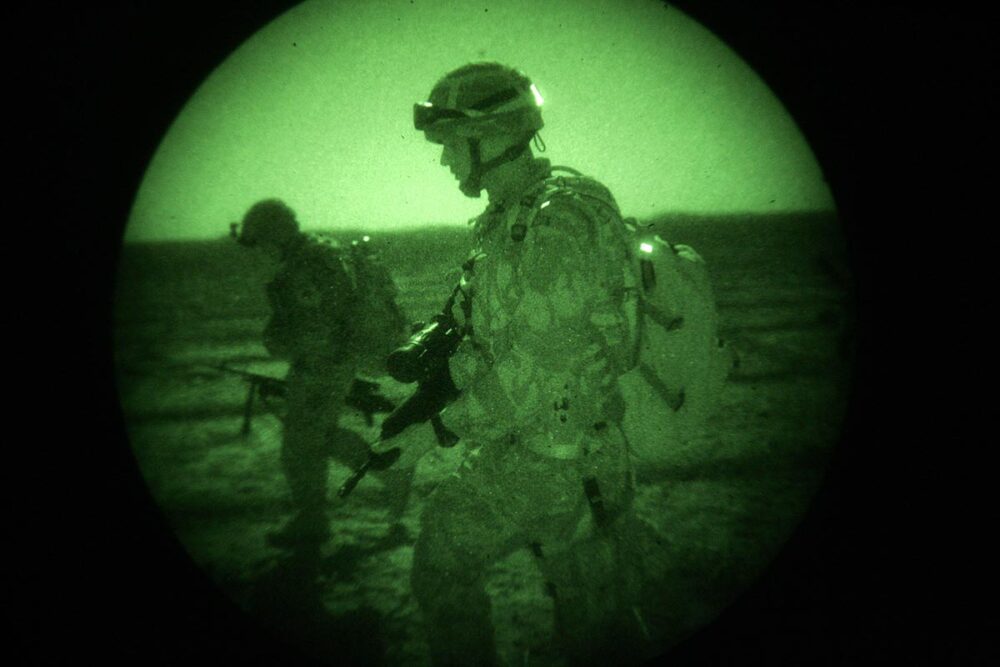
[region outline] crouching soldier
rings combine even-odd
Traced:
[[[326,512],[328,463],[330,457],[354,469],[368,456],[368,445],[361,436],[337,425],[350,389],[358,373],[374,376],[384,374],[384,360],[391,350],[405,339],[408,327],[395,299],[397,291],[389,273],[360,241],[345,249],[333,240],[301,232],[294,212],[277,198],[257,202],[244,217],[238,237],[240,244],[258,249],[277,262],[277,273],[266,289],[271,313],[263,334],[264,344],[270,355],[290,362],[287,378],[287,405],[280,452],[281,466],[291,492],[295,514],[281,530],[268,536],[274,546],[292,548],[304,545],[319,545],[330,536]],[[384,473],[394,531],[398,531],[409,493],[411,471],[392,469]]]

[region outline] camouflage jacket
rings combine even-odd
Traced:
[[[395,302],[396,290],[388,271],[371,256],[357,248],[343,249],[334,239],[305,233],[302,242],[290,251],[274,279],[266,287],[272,313],[264,333],[264,344],[273,355],[293,361],[325,358],[377,367],[405,333],[405,321]]]
[[[442,413],[445,423],[463,438],[479,441],[515,436],[535,451],[559,458],[575,458],[587,445],[587,434],[603,422],[620,420],[622,408],[616,380],[628,363],[628,332],[625,314],[625,239],[616,204],[607,189],[591,179],[552,177],[548,160],[535,160],[535,170],[512,205],[505,209],[492,204],[473,223],[474,248],[465,266],[454,316],[467,325],[467,336],[449,362],[452,376],[463,394]],[[603,206],[581,194],[581,186],[600,193],[610,206]]]

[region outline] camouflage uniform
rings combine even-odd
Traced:
[[[615,640],[632,631],[621,624],[629,612],[634,588],[625,538],[631,524],[632,474],[619,424],[623,410],[616,379],[628,366],[628,327],[624,311],[624,242],[620,226],[607,219],[615,213],[600,210],[589,201],[553,186],[548,160],[534,159],[530,176],[521,185],[521,196],[506,207],[491,204],[474,223],[474,248],[462,279],[462,300],[455,306],[455,318],[466,323],[468,335],[450,361],[450,371],[462,395],[441,414],[446,425],[465,440],[469,455],[456,473],[437,488],[424,507],[411,578],[413,591],[423,611],[435,665],[491,664],[496,660],[489,602],[483,583],[488,567],[517,548],[531,547],[545,576],[555,605],[557,636],[566,655],[577,664],[592,658],[623,659]],[[589,508],[585,486],[602,497]],[[612,203],[611,195],[596,182],[590,181]]]
[[[357,247],[347,252],[332,240],[302,233],[285,253],[280,270],[266,291],[273,312],[264,332],[264,344],[271,354],[291,362],[287,377],[287,412],[282,440],[281,463],[292,493],[293,504],[319,538],[325,536],[327,529],[323,514],[327,493],[328,457],[356,469],[367,457],[368,445],[359,435],[337,426],[349,388],[357,372],[377,373],[387,353],[400,342],[404,332],[404,319],[395,304],[395,288],[387,271]],[[391,514],[398,517],[406,503],[410,475],[405,475],[395,499]]]

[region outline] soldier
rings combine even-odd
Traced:
[[[534,157],[530,145],[543,124],[539,91],[523,73],[496,63],[474,63],[447,74],[434,86],[428,101],[414,105],[415,127],[443,148],[441,164],[449,167],[465,196],[478,197],[486,189],[490,204],[473,222],[473,246],[451,314],[464,330],[464,339],[448,362],[452,380],[462,394],[440,414],[445,425],[465,440],[468,455],[455,474],[434,490],[423,510],[411,576],[412,589],[424,616],[434,665],[493,664],[498,660],[484,578],[490,565],[518,548],[531,548],[554,602],[557,645],[572,664],[615,664],[632,658],[639,626],[634,605],[635,579],[629,555],[633,477],[620,424],[624,410],[616,380],[630,365],[629,326],[625,311],[627,285],[623,228],[613,196],[598,182],[576,175],[554,178],[549,160]]]
[[[368,446],[359,435],[337,425],[350,386],[358,373],[383,374],[385,356],[406,336],[405,320],[395,301],[396,289],[387,270],[379,264],[361,242],[346,250],[330,239],[300,232],[294,212],[278,199],[258,201],[245,215],[238,241],[244,246],[256,247],[278,263],[277,275],[266,287],[272,313],[263,334],[264,345],[273,356],[291,362],[287,376],[287,412],[282,435],[281,462],[296,512],[284,528],[268,537],[273,546],[288,547],[321,544],[330,534],[326,515],[328,458],[333,458],[354,469],[367,458]],[[406,505],[410,481],[409,471],[385,471],[394,533],[402,528],[398,521]]]

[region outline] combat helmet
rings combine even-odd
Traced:
[[[251,248],[261,243],[284,247],[298,235],[299,227],[294,211],[279,199],[267,199],[258,202],[252,206],[243,218],[239,239],[240,244]]]
[[[498,63],[486,62],[466,65],[447,74],[434,85],[428,100],[414,104],[414,127],[423,132],[429,141],[440,144],[458,139],[468,141],[472,166],[470,176],[460,186],[467,196],[478,197],[481,189],[480,181],[483,175],[493,168],[517,158],[526,150],[531,140],[543,126],[541,111],[542,98],[532,81],[522,72]],[[510,136],[514,143],[502,154],[485,162],[481,161],[480,140],[492,136]]]

